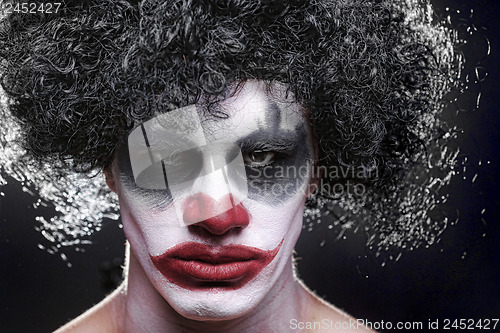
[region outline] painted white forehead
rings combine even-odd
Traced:
[[[285,86],[279,85],[274,85],[270,93],[264,82],[256,81],[249,81],[235,95],[223,101],[220,106],[228,118],[209,118],[202,122],[204,131],[208,141],[228,140],[232,141],[259,130],[284,130],[293,131],[299,127],[305,120],[304,116],[299,104],[295,102],[291,96],[286,96]]]

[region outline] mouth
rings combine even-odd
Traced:
[[[150,256],[153,263],[163,276],[176,285],[190,290],[221,287],[228,289],[235,289],[239,288],[255,277],[265,267],[272,261],[278,252],[283,242],[283,239],[276,248],[266,251],[253,247],[238,245],[229,245],[221,247],[212,246],[195,242],[186,242],[178,245],[157,256]]]

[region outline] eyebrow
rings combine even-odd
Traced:
[[[237,141],[238,146],[240,147],[242,151],[247,151],[257,149],[294,150],[302,139],[306,137],[306,132],[304,126],[301,126],[294,131],[286,130],[260,129],[253,132]]]

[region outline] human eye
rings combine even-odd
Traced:
[[[297,146],[295,142],[290,142],[282,140],[268,140],[264,142],[247,142],[242,145],[241,148],[242,155],[245,166],[252,168],[259,168],[269,166],[285,164],[289,163],[294,158]]]
[[[162,161],[165,165],[172,166],[179,166],[188,160],[189,160],[190,155],[184,152],[185,153],[172,152],[174,153],[169,154],[162,159]]]
[[[190,149],[192,150],[181,151],[177,151],[163,155],[162,162],[168,175],[176,178],[185,180],[187,176],[191,176],[196,173],[200,171],[203,161],[201,154],[197,149]]]
[[[274,148],[276,149],[259,149],[251,150],[247,152],[243,152],[242,155],[245,166],[252,168],[261,168],[269,166],[276,166],[286,164],[291,162],[295,158],[295,154],[293,150]]]
[[[269,165],[273,163],[276,159],[278,152],[274,151],[254,150],[243,154],[243,159],[246,166],[253,167],[261,167]]]

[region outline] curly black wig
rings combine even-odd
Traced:
[[[437,84],[443,75],[442,56],[431,40],[423,38],[423,33],[408,23],[404,1],[362,0],[335,0],[252,1],[240,0],[203,1],[181,0],[162,1],[156,0],[132,1],[119,0],[79,1],[65,0],[57,13],[13,13],[5,17],[0,27],[1,84],[11,100],[10,110],[20,121],[24,134],[25,147],[37,159],[56,159],[82,172],[105,167],[111,163],[117,146],[127,132],[159,111],[164,112],[196,102],[203,96],[216,99],[224,95],[232,84],[253,80],[284,83],[300,104],[310,111],[310,120],[319,144],[319,165],[377,168],[376,185],[391,179],[423,144],[419,136],[419,118],[435,109],[441,87]]]

